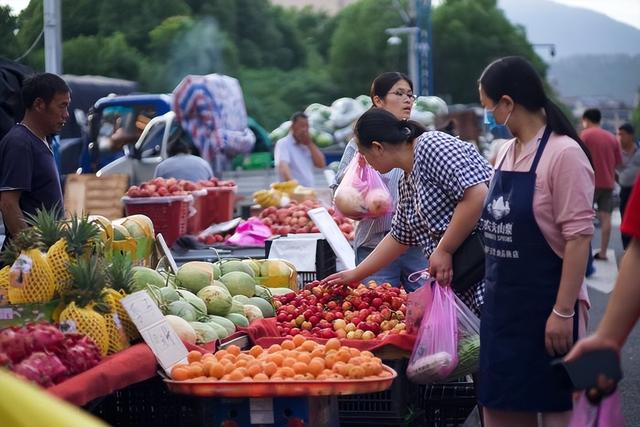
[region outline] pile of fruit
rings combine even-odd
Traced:
[[[45,387],[60,383],[67,378],[87,370],[97,365],[101,359],[100,352],[94,343],[84,335],[72,333],[64,334],[56,327],[47,323],[28,324],[23,327],[12,327],[0,330],[0,366],[5,366],[21,377]]]
[[[315,201],[317,197],[315,190],[300,186],[296,180],[290,180],[288,181],[272,183],[269,190],[264,189],[257,191],[252,195],[254,202],[263,208],[272,207],[283,207],[287,205],[292,201],[302,202],[307,200],[311,201]]]
[[[275,288],[268,288],[259,284],[265,282],[278,284],[279,279],[284,287],[288,284],[292,271],[284,262],[276,260],[224,260],[214,263],[196,261],[186,263],[180,267],[175,276],[170,275],[164,276],[153,270],[140,267],[137,273],[145,276],[142,280],[149,284],[145,289],[156,302],[180,337],[184,341],[201,344],[225,338],[234,333],[237,327],[248,327],[251,322],[257,319],[275,317],[272,295],[293,291],[289,289]]]
[[[214,177],[209,180],[203,180],[196,182],[186,180],[171,178],[167,179],[160,177],[142,183],[138,186],[131,186],[127,191],[126,195],[133,198],[146,197],[160,197],[186,195],[193,191],[210,188],[227,187],[236,187],[235,181],[229,180],[220,180]]]
[[[338,339],[329,339],[325,345],[319,344],[298,335],[289,340],[284,340],[281,345],[275,344],[268,348],[255,345],[246,353],[241,352],[239,347],[232,345],[213,354],[203,354],[198,351],[191,351],[188,355],[189,364],[180,364],[172,368],[171,377],[177,381],[219,381],[242,382],[265,381],[290,381],[303,380],[328,381],[332,380],[386,378],[392,375],[389,371],[384,369],[381,359],[374,356],[371,352],[343,346]]]
[[[197,239],[198,241],[207,245],[213,245],[213,244],[225,242],[227,238],[233,234],[225,233],[216,233],[214,234],[204,234],[198,235]]]
[[[287,206],[282,208],[270,207],[266,208],[260,213],[259,217],[266,226],[270,227],[271,231],[274,235],[282,235],[302,233],[315,233],[320,232],[306,212],[312,209],[322,206],[318,202],[312,201],[307,201],[300,203],[294,201]],[[333,208],[329,208],[328,211],[340,229],[347,240],[353,240],[354,236],[354,223],[351,219],[337,215]]]
[[[373,281],[367,285],[360,284],[355,289],[347,286],[336,288],[313,281],[305,290],[274,297],[278,329],[282,336],[295,336],[299,335],[323,338],[338,338],[371,340],[393,334],[406,334],[406,326],[404,321],[406,313],[406,293],[399,288],[395,288],[388,284],[377,285]]]

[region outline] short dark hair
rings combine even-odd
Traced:
[[[634,127],[629,123],[625,123],[618,128],[618,129],[627,133],[631,135],[634,135],[635,133]]]
[[[298,111],[294,113],[293,113],[290,119],[292,125],[294,123],[299,119],[303,119],[307,120],[308,118],[308,117],[304,112]]]
[[[189,145],[182,139],[178,138],[169,145],[167,149],[167,153],[170,158],[178,154],[190,154],[191,152]]]
[[[372,83],[369,95],[372,101],[373,101],[374,96],[378,96],[379,98],[384,100],[386,96],[393,86],[399,81],[406,81],[413,92],[413,83],[409,77],[405,74],[400,72],[386,72],[377,76]]]
[[[37,98],[42,98],[46,105],[52,101],[56,94],[65,93],[72,93],[69,87],[63,79],[57,75],[50,73],[37,73],[29,76],[24,80],[22,90],[22,99],[24,107],[27,109],[31,108]]]
[[[590,108],[585,110],[582,116],[582,118],[588,120],[593,123],[595,124],[599,124],[601,120],[601,113],[599,109],[595,108]]]

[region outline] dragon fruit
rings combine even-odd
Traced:
[[[21,328],[10,327],[2,330],[0,330],[0,351],[6,354],[13,363],[18,363],[30,353],[28,347],[27,336],[21,332]]]
[[[85,371],[97,365],[101,359],[101,355],[100,351],[95,344],[87,337],[81,334],[73,333],[67,333],[65,336],[64,346],[56,350],[56,354],[69,371],[72,376]]]
[[[11,367],[12,362],[8,355],[6,353],[2,352],[0,352],[0,367]]]
[[[35,324],[30,324],[23,328],[27,336],[28,349],[32,352],[37,351],[52,351],[63,344],[64,338],[64,334],[57,328],[51,324],[43,323],[39,323]]]
[[[35,352],[14,367],[13,372],[25,378],[42,386],[48,387],[61,381],[68,376],[68,370],[58,357],[55,354],[42,352]]]

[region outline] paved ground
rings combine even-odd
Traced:
[[[589,331],[594,330],[602,317],[608,301],[608,293],[604,292],[612,289],[617,273],[617,266],[623,253],[619,230],[619,215],[614,215],[610,247],[610,255],[615,254],[616,262],[612,259],[607,262],[595,261],[596,272],[593,278],[589,280],[589,294],[592,305],[590,316]],[[622,395],[623,411],[628,426],[640,426],[640,376],[640,327],[636,327],[631,334],[622,353],[622,364],[624,372],[624,378],[620,385]],[[596,229],[593,245],[595,249],[599,246],[600,238],[600,230]]]

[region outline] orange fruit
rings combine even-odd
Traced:
[[[238,381],[242,380],[245,376],[247,371],[243,369],[245,368],[238,368],[234,370],[229,374],[229,380],[232,381]]]
[[[264,372],[260,363],[253,362],[247,366],[247,374],[252,377],[253,377],[258,374]]]
[[[295,375],[294,375],[293,379],[296,380],[305,380],[306,378],[304,374],[297,374]]]
[[[226,348],[227,352],[233,355],[238,356],[241,352],[241,348],[236,345],[231,345]]]
[[[361,353],[359,349],[352,347],[348,347],[349,350],[351,355],[354,357],[360,356]]]
[[[365,371],[363,367],[361,366],[351,366],[348,372],[348,377],[354,379],[360,379],[364,377],[365,375]]]
[[[328,354],[325,357],[325,366],[330,369],[332,368],[334,364],[338,361],[338,357],[337,352],[332,353]]]
[[[311,352],[314,350],[317,345],[314,341],[309,340],[305,340],[299,347],[300,349],[304,351]]]
[[[174,380],[178,381],[182,381],[186,380],[190,378],[189,374],[189,370],[187,366],[185,365],[177,365],[172,368],[171,373],[171,378]]]
[[[268,377],[265,373],[259,372],[261,373],[257,373],[253,378],[254,381],[268,381],[269,379],[269,375]]]
[[[236,359],[236,356],[231,354],[228,354],[226,355],[222,358],[231,361],[229,362],[235,363]]]
[[[267,361],[274,363],[274,364],[279,367],[284,365],[283,364],[284,359],[283,355],[277,353],[275,354],[271,354],[267,357]]]
[[[200,361],[202,357],[202,353],[201,352],[196,350],[193,350],[188,353],[187,358],[189,362],[195,362]]]
[[[316,380],[326,380],[328,379],[328,375],[323,373],[320,374],[315,377]]]
[[[229,364],[224,365],[224,372],[225,374],[229,374],[236,368],[234,364],[231,363],[227,363]]]
[[[351,365],[347,364],[343,362],[336,362],[333,367],[332,369],[334,372],[339,374],[343,376],[347,376],[349,372]]]
[[[282,349],[291,350],[293,350],[296,346],[292,340],[284,340],[281,344]]]
[[[222,359],[228,354],[226,350],[220,350],[214,354],[214,355],[218,361]]]
[[[243,359],[239,360],[238,359],[235,363],[235,367],[245,367],[247,366],[249,362],[247,360]]]
[[[284,367],[280,368],[280,374],[285,378],[291,378],[296,374],[293,368],[289,367]]]
[[[225,366],[220,363],[214,363],[209,365],[208,366],[208,375],[215,378],[219,379],[223,377],[225,372]]]
[[[314,376],[315,377],[316,377],[321,374],[324,369],[325,364],[323,360],[318,358],[314,358],[313,360],[309,362],[308,367],[308,372]]]
[[[375,363],[371,362],[367,362],[361,365],[363,368],[365,372],[365,376],[375,376],[379,374],[382,370],[381,366]]]
[[[309,364],[309,363],[312,359],[311,355],[308,353],[299,353],[297,356],[297,360],[305,364]]]
[[[264,373],[270,377],[274,375],[278,369],[278,365],[276,363],[272,362],[267,362],[262,368]]]
[[[325,353],[326,352],[322,349],[318,347],[316,347],[310,354],[312,358],[320,357],[324,357]]]
[[[347,363],[351,359],[351,355],[349,350],[345,349],[340,349],[342,350],[338,350],[337,355],[337,359],[340,361]]]
[[[350,364],[355,365],[360,365],[366,362],[367,360],[368,359],[358,356],[354,356],[356,357],[351,357],[351,359],[349,361]]]
[[[325,349],[326,351],[331,350],[338,350],[341,348],[341,344],[339,340],[340,339],[334,338],[330,338],[325,345]]]
[[[374,358],[374,354],[371,352],[366,350],[361,352],[360,351],[360,356],[366,357],[369,358]]]
[[[306,374],[308,370],[307,364],[297,361],[299,362],[295,362],[292,367],[296,374]]]
[[[281,346],[278,344],[274,344],[270,346],[268,350],[268,353],[274,353],[278,352],[282,350]]]
[[[292,341],[296,347],[297,347],[301,346],[305,341],[306,343],[306,339],[304,336],[300,335],[295,335],[292,339]]]
[[[286,358],[285,358],[282,364],[283,367],[293,367],[293,365],[298,361],[294,358],[292,357],[288,357]]]
[[[202,355],[201,362],[214,361],[216,360],[215,356],[211,353],[206,353]]]
[[[204,369],[202,365],[202,364],[197,363],[190,364],[188,367],[189,378],[193,378],[204,375]]]
[[[236,360],[242,360],[249,361],[253,361],[255,358],[249,354],[243,353],[242,353],[237,356],[236,355]]]
[[[255,345],[249,350],[249,354],[256,358],[258,358],[264,351],[264,350],[261,346],[257,345]]]
[[[333,374],[333,371],[330,369],[326,369],[326,368],[322,371],[321,375],[325,375],[323,376],[327,377],[332,374]]]

